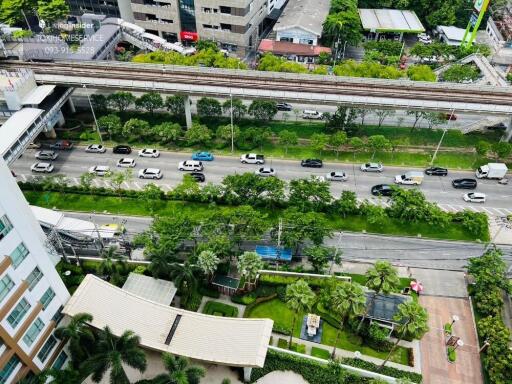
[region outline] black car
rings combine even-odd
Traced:
[[[452,181],[452,185],[454,188],[461,189],[475,189],[477,186],[477,180],[473,179],[465,178],[461,178],[463,179],[456,179]]]
[[[320,168],[324,165],[323,164],[322,160],[318,159],[307,159],[301,161],[301,166],[304,167],[316,168]]]
[[[393,189],[391,185],[385,184],[380,184],[372,187],[371,190],[372,195],[377,196],[391,196],[393,192]]]
[[[436,167],[431,167],[427,169],[426,168],[425,173],[426,175],[439,176],[446,176],[448,175],[448,171],[446,168]]]
[[[127,145],[118,145],[113,148],[113,153],[118,154],[130,154],[132,151],[131,147]]]
[[[292,105],[291,105],[287,103],[277,103],[277,110],[280,111],[292,111]]]
[[[203,173],[197,172],[192,172],[188,174],[196,181],[199,182],[204,182],[205,180],[205,175]]]

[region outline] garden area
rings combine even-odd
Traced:
[[[205,314],[224,317],[238,317],[238,308],[227,304],[211,300],[206,302],[205,306],[202,312]]]

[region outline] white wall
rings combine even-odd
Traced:
[[[276,31],[276,40],[281,42],[283,38],[288,38],[293,39],[293,43],[300,44],[298,43],[305,44],[309,44],[309,40],[311,40],[313,45],[318,45],[318,37],[317,35],[298,27],[294,27],[283,30]]]

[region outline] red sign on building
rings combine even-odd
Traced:
[[[198,34],[195,32],[180,31],[180,36],[181,40],[192,41],[197,41],[199,38]]]

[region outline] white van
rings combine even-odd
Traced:
[[[413,171],[409,171],[411,172],[407,172],[404,174],[395,176],[395,183],[397,184],[412,185],[419,185],[422,183],[424,176],[423,172]]]
[[[179,163],[178,168],[181,171],[202,171],[203,169],[203,165],[201,161],[190,160],[186,160]]]
[[[304,119],[308,119],[319,120],[323,118],[323,115],[319,112],[315,110],[303,110],[302,118]]]

